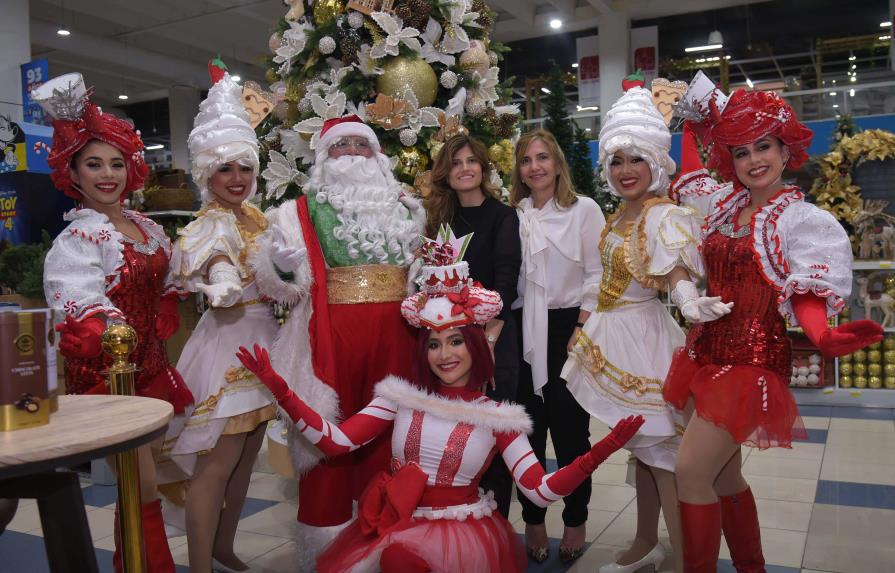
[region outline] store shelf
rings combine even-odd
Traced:
[[[869,407],[895,408],[895,389],[876,389],[834,388],[830,387],[820,388],[814,388],[790,387],[798,405],[860,406]]]
[[[895,261],[884,261],[862,260],[855,260],[852,265],[853,270],[895,270]]]

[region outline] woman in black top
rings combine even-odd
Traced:
[[[469,265],[470,277],[500,294],[503,302],[503,311],[485,326],[486,337],[495,359],[495,378],[486,395],[497,400],[516,400],[519,354],[517,330],[510,307],[517,297],[517,284],[521,262],[521,252],[518,217],[515,210],[500,201],[500,191],[490,182],[492,170],[485,148],[481,142],[465,135],[457,135],[446,142],[437,155],[431,173],[431,194],[426,198],[427,216],[427,236],[434,237],[440,225],[448,223],[457,237],[473,233],[464,257]],[[499,511],[508,516],[513,479],[498,455],[482,479],[482,488],[494,491]]]

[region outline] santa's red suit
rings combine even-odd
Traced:
[[[424,224],[423,208],[402,195],[402,188],[390,173],[388,159],[381,154],[373,131],[354,117],[328,122],[317,145],[318,154],[305,195],[266,213],[275,231],[259,245],[258,257],[252,262],[260,292],[291,309],[272,350],[273,363],[289,380],[296,392],[325,417],[343,420],[359,411],[373,397],[373,385],[388,375],[409,376],[415,333],[400,317],[399,307],[408,290],[410,263]],[[302,570],[312,570],[315,554],[339,532],[352,517],[352,499],[356,499],[374,473],[388,466],[388,436],[361,452],[331,460],[319,461],[323,454],[296,431],[289,435],[289,447],[296,475],[300,477],[298,522],[298,537],[304,559]],[[373,150],[372,157],[327,158],[327,148],[345,138],[366,138]],[[302,255],[296,269],[284,269],[276,264],[278,250]],[[359,173],[373,168],[368,190]],[[325,171],[330,165],[341,165],[341,176]],[[346,185],[339,185],[338,178],[345,177]]]

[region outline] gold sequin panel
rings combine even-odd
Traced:
[[[406,289],[407,271],[406,267],[394,265],[362,265],[349,267],[340,267],[327,270],[327,278],[328,300],[329,304],[347,304],[397,302],[403,301],[406,295]]]
[[[601,280],[597,311],[604,312],[625,304],[625,301],[618,301],[628,288],[633,278],[625,264],[623,248],[621,244],[615,244],[609,240],[608,236],[604,236],[600,243],[601,259],[604,271]]]

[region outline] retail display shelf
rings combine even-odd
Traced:
[[[853,270],[895,270],[895,261],[873,260],[855,260],[852,265]]]
[[[895,389],[874,389],[866,388],[862,389],[850,388],[817,387],[813,388],[790,387],[799,405],[859,406],[868,407],[895,408]]]

